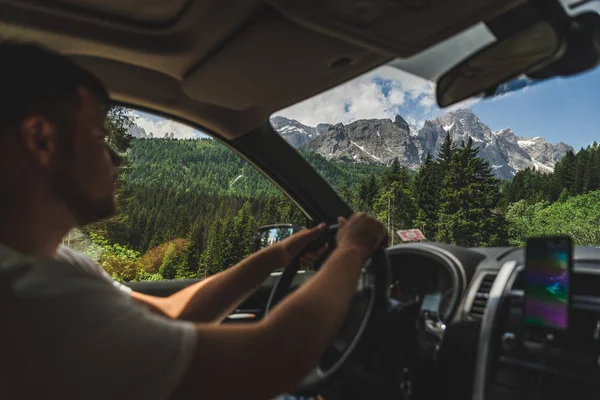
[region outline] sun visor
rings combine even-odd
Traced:
[[[183,81],[182,88],[190,98],[236,110],[255,108],[269,112],[285,107],[335,86],[373,68],[390,58],[347,43],[303,28],[290,22],[273,12],[265,14],[233,38],[222,48],[193,69]]]
[[[404,58],[412,56],[480,22],[489,20],[531,0],[404,0],[400,1],[380,0],[359,1],[335,0],[268,0],[272,5],[291,20],[301,25],[333,36],[346,38],[353,43],[387,54],[392,54],[396,57]]]

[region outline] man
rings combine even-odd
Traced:
[[[0,391],[2,398],[121,399],[266,399],[295,389],[315,364],[340,328],[355,290],[363,263],[385,238],[383,225],[364,214],[341,220],[336,247],[315,277],[281,302],[266,319],[254,324],[223,325],[219,322],[276,268],[284,267],[324,230],[324,226],[306,230],[257,253],[224,272],[164,299],[133,292],[115,283],[93,261],[59,244],[70,229],[107,217],[115,211],[115,183],[120,159],[106,143],[104,125],[109,95],[95,77],[63,57],[35,46],[0,43],[0,77],[3,101],[0,111],[0,321]]]

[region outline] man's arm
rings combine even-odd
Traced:
[[[42,260],[11,284],[13,295],[5,306],[3,336],[10,338],[6,343],[16,344],[20,351],[8,353],[16,358],[7,362],[13,367],[3,382],[10,382],[7,392],[19,393],[23,398],[34,398],[49,394],[60,394],[65,398],[85,398],[90,396],[90,387],[94,388],[93,397],[120,400],[136,397],[152,400],[213,398],[222,399],[267,399],[284,392],[293,391],[312,367],[340,327],[354,293],[363,261],[375,248],[385,230],[380,224],[369,218],[359,216],[348,221],[348,229],[341,227],[337,239],[338,247],[312,279],[288,296],[261,322],[239,326],[177,321],[147,312],[133,305],[128,296],[117,296],[110,282],[98,275],[59,260]]]
[[[136,292],[131,293],[132,298],[150,307],[153,311],[161,313],[171,318],[187,320],[198,322],[211,322],[220,323],[239,304],[243,302],[274,270],[285,266],[291,262],[293,258],[303,250],[307,244],[316,239],[323,233],[326,225],[322,224],[312,229],[301,231],[290,237],[258,252],[248,257],[233,267],[212,276],[188,287],[166,298],[152,296]]]
[[[311,280],[283,300],[268,317],[256,324],[240,325],[217,325],[197,324],[196,329],[198,346],[190,368],[183,382],[175,393],[173,399],[195,399],[199,397],[229,399],[267,399],[284,392],[292,391],[298,387],[303,379],[317,363],[322,353],[333,340],[344,320],[352,298],[355,293],[361,269],[368,255],[378,246],[385,234],[385,230],[377,221],[362,215],[349,220],[348,227],[352,235],[338,238],[338,247]]]

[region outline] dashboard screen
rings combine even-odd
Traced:
[[[552,238],[540,238],[530,239],[527,244],[525,274],[526,278],[525,287],[525,324],[529,326],[562,330],[568,328],[569,294],[569,272],[571,261],[571,240],[566,237],[556,237]]]
[[[438,293],[429,293],[424,295],[421,307],[421,313],[428,312],[437,315],[439,311],[441,300],[441,293],[437,292]]]
[[[393,283],[390,288],[390,297],[403,304],[414,304],[417,310],[422,316],[443,321],[453,312],[455,287],[453,276],[446,265],[434,258],[412,253],[395,253],[390,258],[391,270]]]

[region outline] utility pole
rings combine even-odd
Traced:
[[[395,235],[394,230],[393,211],[395,208],[395,199],[394,197],[394,202],[392,202],[392,206],[390,212],[390,222],[391,236],[390,234],[391,240],[391,246],[393,246],[395,242],[394,239],[395,239],[394,236]]]
[[[392,197],[388,197],[387,223],[388,231],[388,236],[391,241],[390,245],[393,246],[394,244],[394,232],[393,211],[395,207],[395,201],[392,201]],[[394,192],[392,189],[392,196],[394,196]]]

